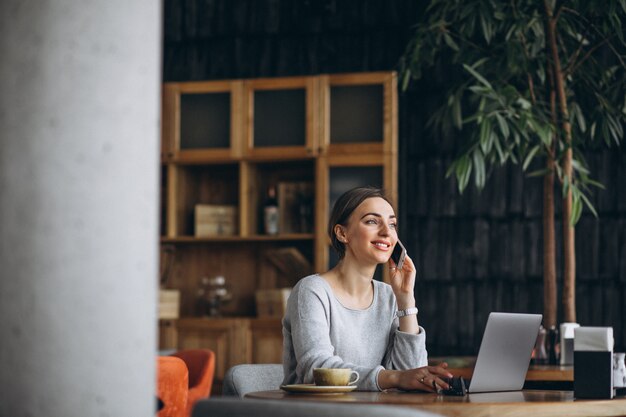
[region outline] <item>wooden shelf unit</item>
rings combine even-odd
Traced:
[[[264,335],[262,349],[249,348],[256,353],[236,356],[226,355],[217,375],[219,380],[226,368],[242,361],[264,362],[268,357],[279,362],[282,343],[279,320],[255,319],[254,295],[256,290],[293,286],[301,276],[283,276],[266,258],[267,251],[295,247],[310,263],[312,272],[324,272],[335,261],[331,253],[326,229],[330,210],[337,196],[353,186],[371,185],[385,188],[393,202],[397,203],[397,80],[394,72],[376,72],[262,79],[166,83],[163,87],[162,157],[161,244],[173,247],[176,259],[167,287],[181,290],[180,320],[167,320],[166,335],[161,336],[162,348],[215,347],[218,354],[235,342],[206,329],[241,328]],[[300,209],[309,209],[311,215],[295,225],[297,229],[271,236],[262,233],[261,210],[268,188],[280,183],[297,183],[310,190],[310,201]],[[237,226],[235,235],[195,236],[193,212],[196,204],[236,206]],[[201,277],[225,276],[233,294],[233,300],[223,308],[224,319],[199,318],[203,313],[197,306],[197,295]],[[244,339],[254,344],[255,337],[248,335]],[[384,270],[379,278],[388,279]]]

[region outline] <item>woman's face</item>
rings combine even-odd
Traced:
[[[396,217],[392,207],[387,201],[379,197],[373,197],[365,200],[357,207],[348,219],[348,224],[344,229],[346,244],[346,255],[350,254],[361,262],[378,264],[387,262],[397,240]]]

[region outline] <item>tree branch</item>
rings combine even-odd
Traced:
[[[564,68],[564,73],[568,73],[569,69],[575,64],[578,57],[583,49],[584,41],[585,41],[587,37],[583,35],[582,35],[579,42],[578,46],[575,51],[570,58]]]
[[[611,35],[589,49],[585,55],[577,62],[575,64],[571,69],[567,67],[563,69],[564,76],[570,75],[576,71],[596,50],[608,42],[610,45],[610,39],[615,35]]]
[[[564,8],[565,0],[558,0],[555,5],[554,14],[554,18],[555,22],[559,20],[560,15]]]
[[[564,7],[562,10],[582,20],[585,24],[584,26],[589,29],[592,29],[604,39],[593,47],[591,52],[593,52],[601,46],[607,44],[622,66],[624,68],[626,68],[626,63],[620,53],[616,50],[614,44],[608,41],[616,35],[612,34],[608,37],[592,22],[576,10]],[[564,72],[568,75],[572,74],[585,60],[589,58],[591,54],[588,52],[582,60],[577,63],[573,58],[564,69]],[[583,39],[588,39],[589,30],[587,30]],[[574,69],[570,68],[574,67]]]
[[[535,92],[534,83],[531,73],[525,70],[527,79],[529,91],[533,105],[536,105],[537,103]],[[528,54],[526,38],[523,31],[520,31],[518,35],[520,39],[524,56],[527,62],[530,62],[530,58]],[[514,17],[517,18],[518,14],[517,8],[514,1],[511,0],[511,6],[513,10]]]

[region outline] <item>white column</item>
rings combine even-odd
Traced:
[[[0,2],[0,416],[92,416],[155,416],[156,297],[158,264],[159,117],[161,52],[161,2],[152,0],[54,1],[4,0]]]

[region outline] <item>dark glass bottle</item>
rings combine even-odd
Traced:
[[[274,235],[278,233],[278,220],[279,218],[278,205],[276,197],[276,192],[274,187],[270,187],[268,190],[268,194],[263,206],[264,232],[269,235]]]
[[[547,344],[548,364],[555,365],[559,364],[559,359],[558,351],[559,345],[558,347],[559,341],[559,330],[553,326],[548,329],[547,334]]]

